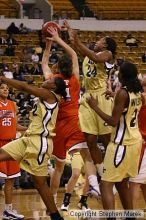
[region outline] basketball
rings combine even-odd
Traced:
[[[48,32],[48,28],[52,27],[56,29],[57,29],[58,33],[60,30],[57,23],[50,21],[45,23],[44,23],[42,27],[42,34],[45,38],[48,37],[52,37],[50,33]]]

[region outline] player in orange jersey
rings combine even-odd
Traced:
[[[2,83],[0,85],[0,147],[1,147],[10,142],[16,138],[16,130],[23,131],[27,130],[25,129],[27,128],[22,126],[18,124],[17,123],[16,111],[17,113],[15,101],[14,103],[13,101],[7,99],[9,93],[9,89],[7,85],[8,84]],[[12,214],[13,215],[17,218],[22,219],[24,218],[24,216],[18,214],[13,211],[12,202],[13,186],[14,182],[14,178],[20,176],[20,168],[17,161],[7,161],[3,162],[0,162],[0,178],[4,178],[5,180],[4,192],[5,198],[5,210],[3,213],[3,218],[7,217]]]
[[[78,126],[78,107],[79,103],[78,102],[80,90],[79,79],[79,71],[78,58],[74,50],[60,38],[56,30],[50,28],[50,32],[52,36],[51,40],[55,41],[66,51],[68,55],[64,55],[59,59],[58,64],[58,69],[60,73],[56,75],[63,78],[66,84],[67,101],[62,100],[59,107],[59,111],[56,124],[56,136],[53,141],[54,147],[53,154],[56,159],[56,167],[51,179],[51,188],[54,195],[56,195],[59,187],[60,181],[61,176],[63,172],[67,150],[70,152],[76,151],[80,151],[81,154],[85,163],[85,167],[86,173],[88,177],[89,183],[91,185],[93,194],[97,196],[99,195],[99,188],[96,175],[96,169],[94,165],[87,146],[84,135],[81,131]],[[50,44],[48,40],[46,43],[46,48],[43,55],[42,64],[43,72],[46,79],[53,73],[48,70],[48,61],[50,50]]]

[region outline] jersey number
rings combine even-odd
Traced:
[[[37,104],[34,104],[32,111],[33,116],[37,116],[36,112],[37,108]]]
[[[132,115],[132,118],[130,122],[130,127],[133,128],[135,127],[137,119],[138,111],[136,108]]]
[[[11,126],[11,118],[4,118],[2,121],[2,126]]]
[[[93,70],[89,64],[87,72],[87,77],[93,77],[91,76],[95,77],[97,75],[97,71],[96,66],[94,66]]]
[[[69,88],[66,88],[66,93],[67,93],[66,97],[66,101],[71,101],[71,97]]]

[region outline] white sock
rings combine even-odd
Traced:
[[[97,171],[100,176],[102,176],[103,172],[103,162],[99,164],[96,164]]]
[[[99,185],[97,180],[97,176],[95,175],[92,175],[88,176],[89,185],[93,186],[95,188],[99,188]]]
[[[5,204],[5,210],[12,210],[12,204]]]

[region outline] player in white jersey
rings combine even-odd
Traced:
[[[92,107],[95,112],[110,125],[113,127],[111,135],[111,139],[109,144],[107,148],[104,160],[104,172],[102,177],[101,188],[102,197],[103,205],[104,209],[115,209],[114,197],[113,192],[113,187],[114,183],[116,184],[124,209],[132,209],[132,203],[129,189],[128,184],[128,178],[136,176],[138,169],[141,147],[142,140],[141,135],[139,131],[137,120],[137,116],[141,107],[142,103],[142,87],[140,82],[138,79],[138,72],[136,66],[132,63],[128,62],[124,62],[120,65],[119,78],[122,85],[121,89],[117,93],[115,97],[113,110],[112,112],[112,116],[106,114],[99,108],[98,103],[98,99],[96,99],[91,95],[87,100],[88,104]]]

